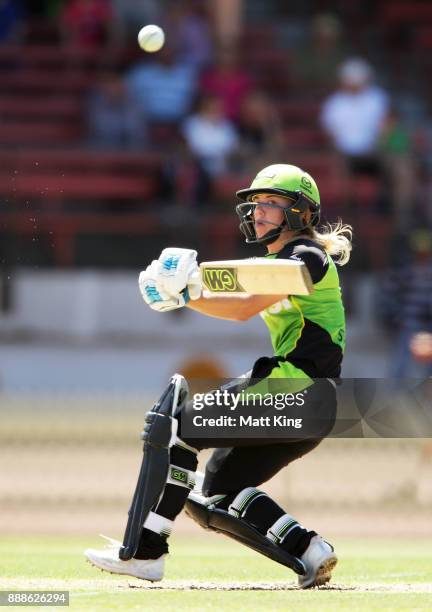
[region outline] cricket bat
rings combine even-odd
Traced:
[[[205,290],[212,295],[230,296],[259,295],[307,295],[313,292],[313,284],[308,269],[304,262],[298,261],[261,258],[253,258],[249,259],[205,262],[200,264],[201,277]]]

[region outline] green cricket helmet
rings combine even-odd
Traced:
[[[239,190],[235,193],[242,202],[235,207],[240,220],[240,229],[246,237],[246,243],[253,243],[270,244],[277,240],[283,230],[287,229],[291,231],[300,232],[308,227],[315,226],[319,223],[320,215],[320,195],[315,181],[309,174],[298,167],[287,164],[275,164],[265,168],[258,173],[249,188]],[[253,200],[256,195],[261,193],[278,195],[287,198],[290,202],[288,206],[283,208],[276,204],[260,204],[265,206],[282,208],[284,215],[284,219],[282,223],[270,230],[261,238],[257,237],[255,229],[254,212],[256,205]],[[303,214],[309,209],[312,213],[309,223],[304,223]]]

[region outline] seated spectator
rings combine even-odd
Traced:
[[[112,17],[110,5],[108,0],[70,0],[66,2],[60,15],[60,21],[63,40],[65,44],[77,50],[96,49],[102,46],[107,42],[111,29],[111,23]]]
[[[388,96],[382,89],[372,84],[372,70],[369,64],[361,59],[356,58],[346,61],[341,67],[339,73],[340,87],[324,101],[320,117],[323,128],[327,134],[333,147],[341,156],[342,199],[349,205],[354,214],[361,208],[364,212],[365,207],[382,212],[387,212],[390,206],[383,182],[383,171],[379,150],[379,144],[389,107]]]
[[[235,122],[238,120],[241,106],[243,101],[253,88],[253,82],[251,77],[245,69],[241,67],[236,52],[231,48],[223,48],[219,53],[217,59],[216,64],[203,74],[201,84],[201,90],[204,94],[218,96],[223,100],[224,110],[226,117]]]
[[[267,165],[274,159],[283,159],[284,142],[281,123],[276,106],[266,94],[256,90],[251,93],[243,100],[238,121],[239,144],[232,163],[239,165],[238,169],[253,173],[254,169],[258,169]]]
[[[167,33],[176,51],[176,55],[180,61],[193,65],[199,70],[209,66],[213,59],[213,34],[211,30],[209,17],[208,17],[205,4],[198,0],[186,0],[180,3],[176,0],[170,6],[165,20]]]
[[[224,116],[223,103],[217,96],[206,96],[201,99],[196,113],[187,118],[183,124],[182,130],[187,147],[195,162],[196,170],[196,177],[193,197],[193,202],[198,205],[205,205],[211,193],[212,179],[226,171],[228,158],[235,150],[238,140],[236,131],[231,122]]]
[[[294,60],[292,64],[293,76],[305,86],[319,93],[329,91],[337,85],[337,75],[338,69],[347,54],[342,41],[342,25],[336,16],[329,14],[319,14],[313,19],[307,41],[298,51],[294,51]]]
[[[177,59],[171,46],[167,44],[150,61],[146,58],[131,68],[126,77],[126,82],[129,94],[133,97],[151,122],[156,122],[178,124],[188,113],[195,98],[197,83],[197,74],[194,66]]]
[[[389,106],[388,96],[382,89],[372,84],[372,69],[366,61],[356,58],[349,60],[342,65],[339,72],[340,85],[339,89],[325,100],[322,109],[321,118],[322,126],[329,136],[334,148],[346,158],[349,170],[354,173],[377,173],[379,169],[377,150]]]
[[[118,75],[111,73],[104,76],[89,96],[86,115],[90,145],[101,148],[124,149],[143,148],[146,143],[146,122],[142,112],[138,107],[135,100],[131,99],[122,80]]]

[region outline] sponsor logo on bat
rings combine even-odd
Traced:
[[[237,279],[237,272],[236,268],[206,268],[203,273],[203,282],[208,289],[213,292],[228,292],[245,291],[239,283]]]

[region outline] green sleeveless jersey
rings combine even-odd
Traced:
[[[339,378],[345,344],[345,317],[337,268],[331,257],[316,243],[312,240],[301,238],[287,244],[279,253],[267,256],[304,261],[311,275],[315,290],[309,296],[288,296],[279,302],[267,308],[260,313],[269,330],[275,355],[283,357],[288,361],[311,377]]]

